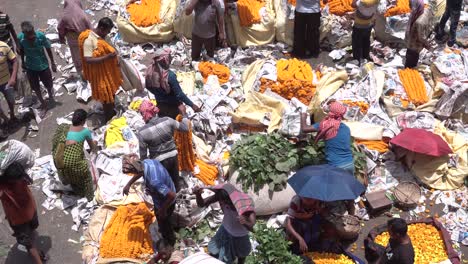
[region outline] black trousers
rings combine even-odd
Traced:
[[[196,61],[200,60],[202,49],[204,47],[207,53],[207,54],[210,58],[214,58],[214,53],[216,45],[216,37],[208,38],[202,38],[194,34],[192,34],[192,47],[191,56],[193,61]]]
[[[369,59],[370,55],[369,56],[370,50],[370,37],[372,29],[372,27],[366,28],[361,28],[353,27],[352,36],[352,44],[353,58],[360,61],[360,60],[365,59]]]
[[[294,56],[303,57],[308,56],[307,51],[313,56],[318,56],[320,49],[320,32],[319,30],[321,13],[302,13],[295,11],[294,31],[293,52]]]
[[[174,157],[168,158],[160,162],[168,172],[173,182],[177,193],[180,189],[181,181],[179,174],[179,170],[178,157],[177,155]]]
[[[417,66],[419,59],[419,51],[418,51],[411,49],[407,49],[406,55],[405,68],[413,68]]]
[[[162,219],[161,218],[157,218],[159,231],[164,239],[173,246],[175,244],[176,240],[175,232],[173,227],[171,223],[171,218],[173,213],[175,209],[175,204],[174,204],[169,207],[167,211],[166,218]],[[155,207],[155,214],[157,214],[157,210]]]
[[[460,14],[463,0],[447,0],[446,3],[446,8],[438,26],[438,31],[437,33],[441,39],[445,26],[449,18],[450,18],[451,22],[450,23],[449,40],[454,41],[455,41],[456,37],[456,32],[458,24],[460,18]]]

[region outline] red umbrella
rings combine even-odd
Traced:
[[[393,144],[397,145],[413,152],[419,153],[432,156],[438,157],[452,153],[453,153],[449,145],[438,135],[423,129],[406,128],[389,142]]]

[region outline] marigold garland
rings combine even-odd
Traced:
[[[148,27],[157,24],[161,22],[160,18],[161,0],[141,0],[141,3],[132,3],[127,6],[127,10],[130,15],[130,20],[136,25],[142,27]]]
[[[388,151],[389,150],[388,145],[388,144],[381,140],[356,140],[356,143],[359,144],[365,145],[368,149],[377,151],[380,153],[384,153]]]
[[[174,133],[174,137],[176,144],[178,155],[179,169],[183,171],[188,171],[193,172],[194,168],[194,165],[196,161],[196,157],[194,151],[192,141],[192,128],[189,122],[189,132],[175,131]],[[179,114],[175,119],[180,122],[182,120],[182,116]]]
[[[142,259],[147,257],[153,253],[151,238],[149,230],[149,226],[153,221],[154,215],[148,208],[144,202],[139,204],[131,204],[119,207],[114,213],[101,238],[100,245],[100,256],[103,258],[127,258]]]
[[[350,5],[352,4],[352,0],[330,0],[328,1],[329,11],[330,13],[335,15],[342,16],[349,12],[355,11],[354,10],[354,8]],[[322,0],[321,3],[320,1],[322,9],[325,5]]]
[[[361,112],[364,114],[366,114],[369,108],[369,104],[367,102],[361,101],[343,100],[341,102],[346,105],[352,107],[359,107]]]
[[[415,252],[415,264],[439,263],[449,258],[446,251],[445,245],[443,241],[439,230],[434,226],[430,224],[420,223],[417,223],[408,225],[408,234],[411,239],[412,244]],[[375,238],[375,242],[383,246],[387,246],[390,237],[389,236],[388,232],[384,232]]]
[[[223,84],[229,81],[230,76],[230,72],[229,68],[223,65],[210,62],[200,62],[198,66],[198,68],[203,77],[203,80],[205,84],[207,80],[210,75],[215,75],[217,76],[220,83],[221,84]]]
[[[280,60],[276,62],[277,74],[277,82],[264,78],[260,78],[260,92],[264,92],[269,88],[274,92],[289,100],[294,97],[295,97],[304,104],[308,105],[313,96],[314,96],[316,87],[313,83],[314,77],[311,66],[307,62],[294,59],[287,60]],[[317,70],[315,73],[317,81],[320,77],[320,74]]]
[[[319,264],[353,264],[355,263],[352,259],[345,255],[341,254],[330,253],[322,252],[309,252],[304,254],[306,255],[306,256],[313,260],[314,263]]]
[[[410,5],[410,1],[408,0],[397,0],[397,2],[396,6],[393,7],[388,9],[384,15],[386,17],[388,17],[398,15],[406,14],[411,12]]]
[[[100,63],[94,64],[87,64],[84,58],[83,46],[84,42],[89,36],[92,30],[86,30],[79,35],[79,43],[80,53],[83,64],[83,76],[90,84],[92,91],[92,98],[97,101],[104,103],[113,103],[115,94],[119,87],[123,82],[121,72],[118,63],[117,57],[110,58]],[[101,57],[114,52],[116,50],[104,40],[100,38],[98,40],[97,47],[93,52],[93,57]]]
[[[296,6],[296,0],[288,0],[288,3],[294,6]]]
[[[206,185],[215,185],[215,181],[218,177],[218,170],[217,166],[211,165],[203,161],[204,160],[197,159],[195,164],[199,167],[200,171],[197,175],[196,173],[195,176],[199,179]]]
[[[260,9],[265,6],[265,2],[262,0],[238,0],[237,3],[238,17],[239,15],[240,25],[243,27],[248,27],[254,24],[261,23]]]
[[[429,100],[425,86],[423,78],[417,70],[407,68],[403,70],[398,70],[399,75],[401,83],[402,83],[406,93],[410,102],[417,106],[427,103]]]

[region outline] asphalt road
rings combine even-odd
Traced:
[[[71,216],[59,210],[46,211],[41,205],[45,198],[40,188],[40,182],[36,182],[32,188],[37,204],[40,226],[38,230],[38,247],[50,256],[49,264],[69,264],[82,263],[80,239],[82,231],[76,232],[71,230],[72,222]],[[38,28],[47,28],[47,18],[59,18],[62,6],[59,0],[2,0],[0,7],[2,11],[8,13],[18,33],[20,23],[24,20],[30,20]],[[56,118],[61,117],[68,114],[77,108],[90,108],[77,102],[74,95],[67,95],[65,91],[63,96],[57,98],[59,104],[49,112],[48,117],[41,123],[36,137],[24,137],[26,128],[21,126],[10,138],[20,140],[27,144],[34,150],[39,150],[41,156],[50,154],[51,148],[51,139],[56,127]],[[23,264],[31,263],[28,254],[17,249],[12,233],[4,216],[3,209],[0,209],[0,263]],[[364,237],[372,227],[386,222],[390,218],[382,216],[366,222],[361,235],[358,240],[355,254],[363,259],[362,241]],[[310,61],[313,66],[322,63],[329,65],[334,64],[325,52],[319,58]],[[431,212],[438,212],[441,208],[435,208]],[[466,246],[463,250],[466,254]],[[58,77],[59,73],[54,75]]]

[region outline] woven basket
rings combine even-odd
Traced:
[[[402,182],[394,189],[393,193],[396,199],[398,205],[404,209],[408,209],[416,207],[419,200],[422,194],[420,187],[416,183],[410,182]]]

